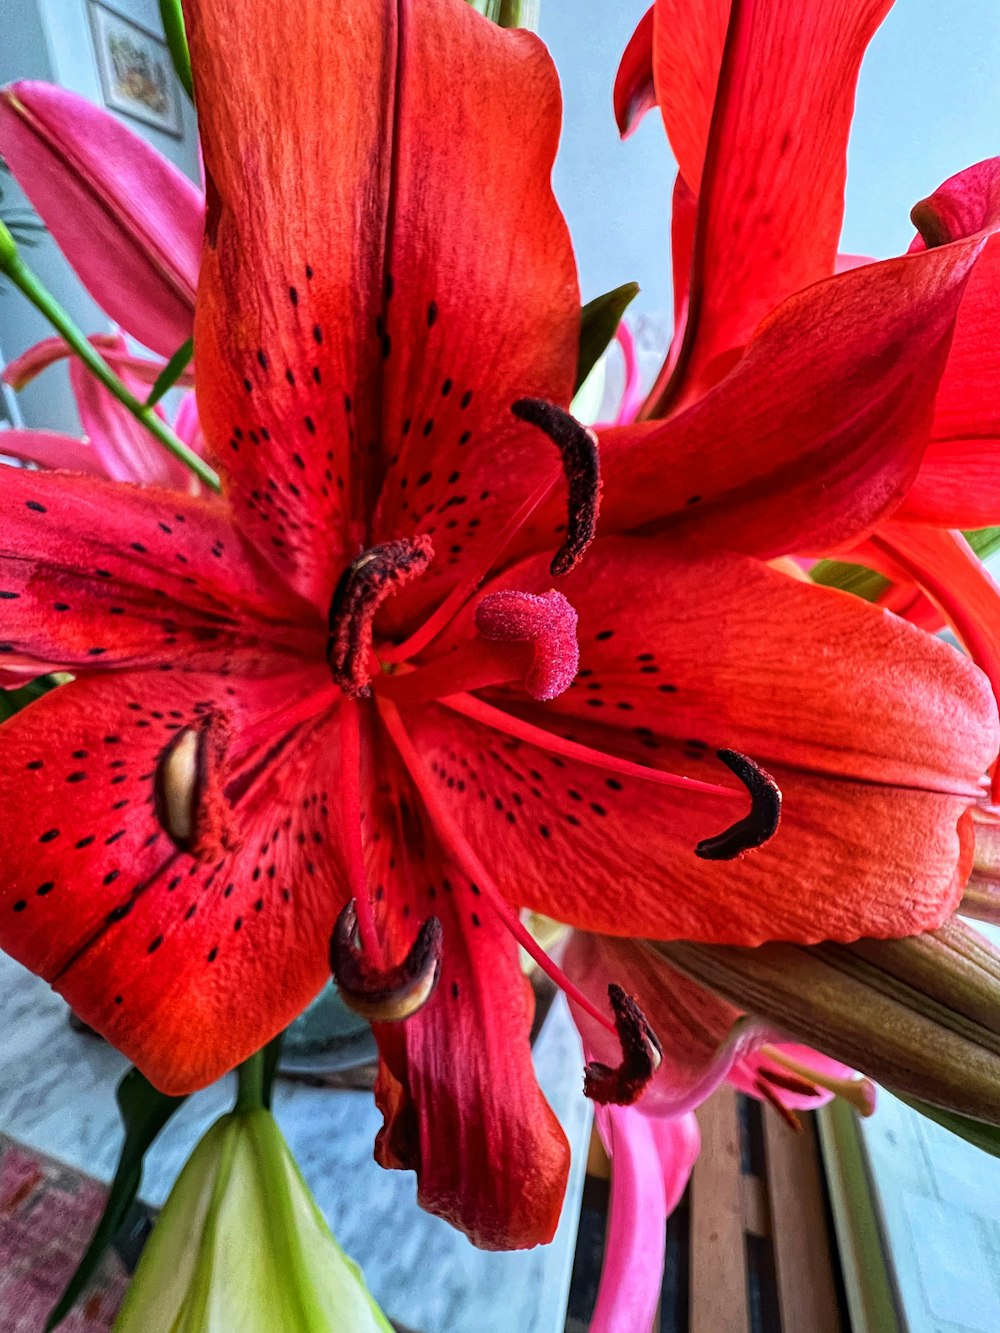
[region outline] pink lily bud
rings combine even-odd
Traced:
[[[0,152],[91,295],[113,320],[150,349],[168,357],[191,335],[205,203],[197,188],[172,164],[110,114],[73,93],[40,82],[21,81],[0,92]]]

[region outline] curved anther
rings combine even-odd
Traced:
[[[723,749],[716,752],[717,756],[747,788],[751,798],[751,810],[746,816],[716,836],[703,840],[696,845],[695,854],[704,860],[733,860],[749,850],[761,846],[776,833],[780,820],[782,796],[776,782],[752,760],[739,752]]]
[[[443,931],[440,920],[432,915],[425,921],[407,955],[393,967],[381,968],[365,957],[358,948],[356,903],[352,898],[339,914],[330,943],[330,966],[340,997],[347,1006],[370,1021],[395,1022],[411,1017],[427,1002],[435,988],[440,974],[443,940]]]
[[[496,642],[526,642],[532,645],[532,660],[524,681],[527,692],[538,701],[550,701],[565,692],[573,682],[579,665],[579,651],[576,633],[578,620],[576,610],[562,594],[554,590],[540,595],[514,590],[502,590],[483,596],[476,609],[475,624],[480,634],[488,640]]]
[[[590,1061],[585,1068],[584,1091],[586,1096],[600,1104],[631,1105],[636,1101],[659,1066],[663,1055],[660,1043],[635,1000],[618,985],[613,983],[607,988],[616,1028],[622,1048],[622,1061],[615,1069],[598,1061]]]
[[[517,418],[537,427],[550,438],[559,450],[568,487],[568,520],[566,538],[549,565],[553,577],[565,575],[575,567],[594,538],[600,503],[601,483],[597,437],[592,430],[584,426],[564,410],[545,400],[524,397],[512,404],[512,412]]]
[[[373,620],[381,604],[408,581],[425,570],[434,554],[429,537],[421,535],[414,538],[389,541],[366,550],[343,571],[332,599],[328,619],[327,655],[334,679],[350,698],[369,697],[369,667]]]
[[[230,806],[224,794],[225,757],[230,737],[230,727],[227,719],[219,713],[207,713],[179,731],[160,754],[153,780],[154,811],[161,826],[178,848],[204,859],[212,859],[221,850],[233,850],[235,846],[231,829]]]

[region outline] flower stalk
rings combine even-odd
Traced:
[[[150,405],[140,402],[121,381],[62,307],[48,291],[21,257],[16,243],[7,228],[0,224],[0,269],[61,336],[94,377],[156,438],[158,442],[194,473],[205,486],[218,493],[221,482],[213,469],[184,443]]]

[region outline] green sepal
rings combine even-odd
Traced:
[[[193,101],[194,95],[190,57],[182,9],[181,0],[159,0],[160,15],[168,47],[176,74],[189,98]]]
[[[639,291],[639,285],[631,281],[594,299],[582,307],[577,372],[574,394],[578,391],[614,337],[625,311]]]
[[[132,1068],[125,1075],[117,1087],[116,1098],[125,1128],[125,1137],[116,1171],[104,1209],[85,1252],[45,1325],[45,1333],[51,1333],[70,1311],[87,1284],[124,1221],[139,1191],[145,1154],[164,1126],[187,1098],[171,1097],[158,1091],[137,1069]]]
[[[193,338],[189,338],[171,357],[155,381],[145,402],[147,408],[155,406],[175,384],[192,360],[193,352]]]
[[[893,1092],[896,1097],[916,1112],[993,1157],[1000,1157],[1000,1127],[954,1112],[939,1108],[919,1099]]]

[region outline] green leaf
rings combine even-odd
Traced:
[[[193,101],[193,84],[189,51],[182,9],[181,0],[159,0],[160,13],[166,39],[176,73],[189,98]]]
[[[60,683],[60,678],[54,673],[31,681],[17,689],[0,690],[0,721],[5,721],[23,708],[48,692]]]
[[[189,338],[172,356],[155,381],[145,402],[147,408],[155,406],[174,385],[190,363],[193,355],[193,338]]]
[[[1000,548],[1000,527],[989,527],[983,529],[966,531],[964,535],[979,558],[985,560]]]
[[[844,590],[868,601],[875,602],[891,585],[890,580],[878,573],[858,564],[834,560],[820,560],[809,570],[809,576],[814,583]]]
[[[614,337],[625,311],[639,291],[639,285],[631,281],[590,301],[582,308],[576,384],[574,394],[578,391]]]
[[[45,1326],[45,1333],[50,1333],[67,1315],[92,1276],[105,1252],[114,1239],[138,1193],[141,1183],[143,1158],[161,1130],[187,1098],[171,1097],[160,1092],[136,1069],[132,1067],[119,1084],[116,1096],[125,1129],[125,1137],[116,1172],[104,1210],[84,1254]]]
[[[1000,1157],[1000,1127],[953,1112],[944,1110],[918,1099],[893,1091],[893,1095],[920,1114],[993,1157]]]

